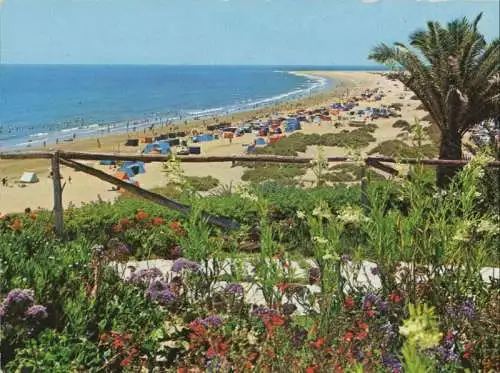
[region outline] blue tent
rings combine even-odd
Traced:
[[[260,137],[258,137],[257,139],[256,137],[255,144],[258,145],[266,145],[266,140],[264,138]]]
[[[202,134],[195,136],[191,139],[194,143],[207,142],[213,141],[216,139],[215,135],[209,134]]]
[[[112,165],[116,164],[116,161],[114,160],[102,160],[98,163],[100,163],[100,165]]]
[[[132,169],[128,167],[123,167],[123,166],[119,168],[118,171],[126,173],[129,178],[134,177],[136,175]]]
[[[126,168],[127,168],[132,170],[134,173],[134,175],[141,174],[145,173],[145,166],[144,162],[135,161],[137,162],[135,162],[129,161],[125,162],[124,163],[120,169],[120,171],[122,171],[127,172],[121,169]]]
[[[157,151],[161,154],[167,154],[171,152],[170,144],[167,142],[165,142],[161,141],[163,142],[158,142],[151,144],[147,144],[143,151],[143,153],[147,154],[152,152],[153,150]]]

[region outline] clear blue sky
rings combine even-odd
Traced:
[[[499,34],[499,0],[260,0],[4,0],[1,16],[2,63],[63,64],[278,64],[293,65],[374,65],[366,58],[371,47],[380,42],[406,41],[409,34],[417,28],[424,27],[427,20],[447,21],[457,17],[473,17],[481,11],[485,13],[479,29],[491,39]]]

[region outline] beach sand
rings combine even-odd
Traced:
[[[300,108],[314,109],[337,101],[346,93],[352,96],[360,93],[367,89],[379,88],[387,95],[379,102],[360,102],[360,107],[377,107],[394,103],[403,103],[402,119],[412,123],[417,118],[422,118],[426,112],[415,109],[420,105],[419,101],[410,99],[414,94],[405,90],[401,83],[388,80],[379,73],[365,72],[310,71],[306,73],[335,79],[340,83],[333,89],[327,92],[297,101],[292,101],[251,112],[237,113],[231,116],[205,120],[205,125],[223,121],[230,121],[235,124],[248,119],[262,117],[274,113],[293,113]],[[0,214],[24,211],[27,206],[33,209],[52,209],[53,203],[52,181],[49,176],[50,163],[46,160],[0,160],[0,177],[8,176],[10,186],[6,187],[0,186]],[[86,174],[62,166],[61,171],[64,186],[63,203],[65,207],[98,200],[113,201],[120,193],[111,190],[111,185]],[[64,143],[49,149],[96,152],[118,152],[128,154],[135,154],[144,146],[129,148],[123,146],[126,139],[152,134],[148,131],[145,133],[112,135],[100,138],[100,148],[97,143],[97,139],[82,139],[72,143]],[[220,184],[236,186],[241,183],[242,167],[232,167],[230,162],[224,163],[188,163],[182,165],[186,175],[193,176],[212,176],[220,180]],[[201,144],[201,155],[235,155],[244,153],[243,144],[253,143],[254,134],[247,134],[241,137],[234,138],[231,144],[225,139]],[[162,164],[146,164],[146,173],[138,175],[136,179],[143,188],[149,189],[166,185],[168,181],[162,170]],[[400,130],[392,127],[395,118],[374,120],[378,127],[374,134],[377,141],[361,151],[362,156],[379,143],[386,140],[395,139]],[[347,128],[347,124],[337,130],[330,122],[322,122],[321,126],[311,123],[303,123],[303,132],[307,134],[318,133],[337,133]],[[176,125],[177,129],[170,127],[156,129],[156,135],[178,130],[188,131],[194,128],[203,128],[203,122],[199,120],[182,125]],[[23,171],[32,171],[37,173],[40,181],[22,188],[13,183],[22,176]],[[326,156],[337,156],[346,155],[348,150],[344,148],[324,147]],[[113,173],[107,166],[98,166],[98,162],[86,163],[99,169]],[[304,155],[315,156],[317,147],[310,147]],[[312,177],[308,172],[304,179]],[[67,182],[71,176],[71,183]]]

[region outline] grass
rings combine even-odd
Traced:
[[[332,182],[353,182],[360,181],[362,177],[363,173],[363,166],[355,164],[349,163],[342,163],[330,167],[329,169],[330,173],[325,174],[325,180]],[[384,179],[384,177],[371,169],[368,169],[366,173],[367,177],[373,180],[377,180]]]
[[[432,158],[437,155],[437,147],[433,144],[424,144],[419,148],[411,146],[400,140],[388,140],[383,142],[378,145],[367,154],[371,155],[376,154],[380,154],[385,156],[398,157],[405,157],[410,158],[421,157]]]
[[[189,184],[194,190],[199,191],[208,191],[215,188],[216,187],[220,184],[219,180],[211,176],[205,176],[201,177],[197,176],[186,176],[186,179]]]
[[[297,165],[262,164],[254,164],[252,168],[245,170],[242,176],[242,180],[257,184],[269,180],[273,180],[282,185],[291,186],[297,184],[295,177],[301,176],[306,173],[306,167]]]

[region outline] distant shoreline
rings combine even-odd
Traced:
[[[305,81],[293,89],[261,98],[253,98],[251,102],[229,103],[216,107],[210,107],[205,109],[193,110],[184,109],[178,110],[165,109],[161,112],[140,117],[126,116],[121,119],[102,120],[94,119],[74,119],[74,122],[68,122],[56,123],[43,126],[33,125],[28,128],[26,124],[19,135],[13,131],[12,136],[3,136],[0,132],[0,140],[3,144],[0,151],[20,151],[51,147],[58,143],[91,138],[101,138],[113,135],[140,132],[153,127],[157,129],[167,124],[172,125],[180,125],[186,121],[190,122],[197,119],[208,120],[212,117],[221,117],[230,116],[243,112],[250,112],[278,105],[285,102],[306,98],[310,96],[328,91],[334,83],[332,79],[319,76],[301,74],[283,69],[283,73],[299,76]],[[10,134],[13,129],[17,132],[15,124],[3,123],[3,129],[4,135]]]

